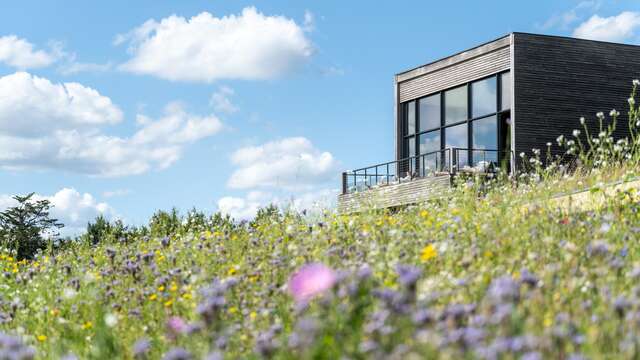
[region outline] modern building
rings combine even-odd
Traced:
[[[625,118],[632,80],[640,77],[640,46],[627,45],[563,37],[520,33],[512,33],[498,39],[396,75],[394,84],[395,104],[395,160],[343,173],[343,190],[338,202],[340,211],[351,211],[366,204],[383,207],[422,201],[449,185],[452,174],[465,171],[487,173],[499,168],[514,172],[519,167],[516,154],[529,153],[534,149],[547,150],[547,143],[552,143],[552,152],[559,152],[555,140],[560,135],[571,136],[572,130],[580,127],[579,118],[584,117],[589,127],[597,131],[598,125],[595,113],[618,109]],[[622,121],[616,134],[619,138],[626,135],[626,121]]]

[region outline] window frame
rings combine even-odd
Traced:
[[[401,158],[420,157],[419,142],[420,136],[432,132],[439,131],[440,135],[440,151],[444,150],[446,143],[446,132],[447,128],[467,123],[467,138],[468,162],[473,164],[473,121],[483,119],[493,116],[497,118],[496,143],[499,149],[486,149],[489,150],[499,150],[502,145],[500,141],[500,134],[502,130],[501,115],[511,112],[511,103],[507,108],[503,109],[502,98],[502,82],[503,74],[512,72],[509,70],[504,70],[478,79],[454,86],[407,101],[400,103],[401,108],[403,136],[401,136],[403,153]],[[494,77],[496,81],[496,112],[486,114],[473,118],[473,88],[472,84],[481,81],[486,80]],[[446,124],[445,92],[458,88],[463,86],[467,86],[467,119],[452,123]],[[440,126],[421,131],[420,126],[420,100],[435,95],[439,95],[440,99]],[[412,134],[407,134],[408,124],[408,105],[414,101],[415,123],[415,132]],[[410,138],[414,138],[415,145],[413,154],[409,154],[408,144]],[[513,73],[510,77],[511,82],[510,86],[513,87]]]

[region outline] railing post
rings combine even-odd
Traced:
[[[342,194],[347,194],[347,186],[348,188],[347,179],[347,174],[348,173],[344,172],[342,174]]]

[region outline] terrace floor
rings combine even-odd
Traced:
[[[407,182],[377,186],[363,191],[348,193],[339,195],[337,207],[340,213],[352,213],[374,209],[378,209],[417,203],[423,202],[438,196],[451,187],[451,175],[447,174],[441,175],[415,179]]]

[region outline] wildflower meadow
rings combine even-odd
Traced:
[[[0,359],[260,359],[362,359],[367,358],[414,359],[591,359],[640,357],[640,194],[633,188],[606,197],[599,207],[570,211],[549,200],[558,194],[585,189],[595,195],[611,183],[635,180],[640,173],[639,129],[640,121],[633,91],[627,125],[618,112],[598,115],[602,131],[591,135],[585,127],[557,139],[568,155],[545,159],[545,149],[521,158],[529,164],[526,173],[487,180],[467,177],[432,202],[397,209],[373,210],[357,214],[339,214],[329,210],[315,217],[271,208],[262,209],[253,221],[238,222],[218,214],[158,212],[146,226],[134,228],[101,220],[89,225],[87,233],[74,240],[52,243],[32,259],[17,259],[15,250],[6,244],[0,255]],[[631,138],[619,141],[611,136],[615,126],[630,126]]]

